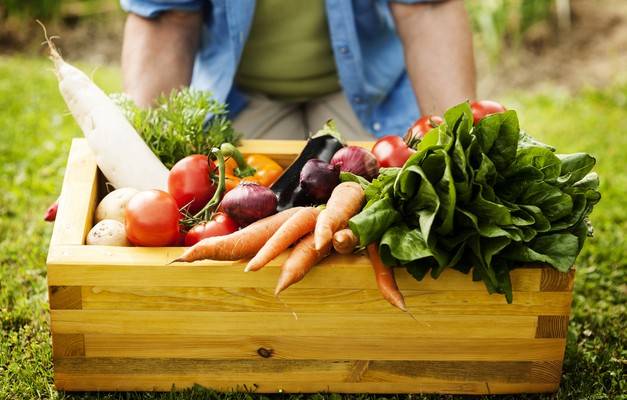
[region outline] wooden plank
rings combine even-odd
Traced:
[[[389,303],[383,299],[378,290],[340,289],[319,289],[295,288],[284,293],[279,302],[273,294],[273,289],[251,288],[216,288],[85,286],[82,290],[83,308],[94,310],[153,310],[176,311],[219,311],[240,312],[263,311],[285,311],[285,304],[298,313],[332,313],[353,312],[386,313],[393,311]],[[569,315],[572,293],[568,292],[514,292],[514,303],[508,304],[503,296],[490,294],[485,291],[428,291],[407,290],[403,292],[408,309],[415,315],[430,314],[487,315]],[[63,307],[52,307],[58,309]]]
[[[245,261],[216,261],[208,260],[190,264],[179,263],[167,266],[168,262],[180,255],[182,248],[158,248],[91,246],[58,246],[50,249],[48,259],[48,280],[50,286],[134,286],[207,287],[233,288],[240,287],[275,288],[280,266],[288,253],[279,256],[259,272],[243,273]],[[344,256],[335,254],[324,260],[312,270],[304,280],[293,287],[307,288],[377,289],[368,259],[364,256]],[[404,269],[400,268],[395,271],[400,290],[461,290],[486,291],[482,282],[473,282],[470,276],[447,268],[436,281],[429,276],[418,282]],[[539,291],[542,268],[519,268],[511,272],[513,291]]]
[[[538,338],[565,338],[567,334],[569,317],[568,315],[556,315],[558,316],[550,315],[539,315],[538,318],[537,329],[535,337]]]
[[[367,369],[362,375],[362,381],[407,383],[411,383],[417,378],[452,381],[486,381],[510,383],[522,383],[526,382],[541,383],[549,383],[559,381],[560,373],[555,374],[555,364],[551,361],[530,362],[526,361],[513,362],[497,361],[441,361],[370,361]],[[543,372],[532,376],[533,369]]]
[[[84,335],[80,334],[52,334],[53,350],[53,358],[81,357],[85,357],[85,348]]]
[[[261,359],[265,354],[269,358],[303,360],[310,359],[329,360],[333,359],[356,360],[429,360],[454,361],[530,361],[561,360],[564,353],[565,339],[459,339],[423,338],[419,340],[403,337],[387,338],[358,336],[329,338],[324,336],[307,336],[301,337],[279,336],[243,336],[234,333],[227,335],[215,336],[169,335],[157,334],[131,335],[85,334],[85,353],[87,357],[177,358],[208,359]]]
[[[97,195],[96,184],[97,168],[94,156],[85,139],[74,139],[71,146],[62,187],[57,215],[50,243],[50,247],[61,245],[73,245],[82,244],[92,224],[92,219]]]
[[[306,380],[302,382],[281,382],[275,377],[255,383],[245,383],[236,380],[224,381],[217,381],[209,376],[186,376],[172,375],[168,376],[152,375],[127,375],[121,374],[113,375],[73,374],[59,373],[55,372],[55,385],[58,390],[73,391],[167,391],[174,389],[179,390],[198,385],[220,391],[239,391],[261,393],[315,393],[320,392],[343,393],[429,393],[470,394],[481,395],[485,394],[536,393],[555,392],[560,383],[514,383],[484,382],[417,381],[410,383],[369,383],[341,382],[331,383]]]
[[[239,149],[244,155],[253,154],[262,154],[271,158],[284,167],[288,166],[298,155],[304,147],[306,142],[303,140],[243,140]],[[348,144],[363,147],[370,150],[374,144],[374,141],[349,141]]]
[[[77,286],[49,286],[49,299],[50,309],[82,309],[82,288]]]
[[[566,273],[563,273],[553,268],[544,268],[542,271],[540,286],[540,291],[549,291],[572,292],[574,286],[575,270],[572,269]]]
[[[312,332],[324,337],[353,336],[390,337],[489,338],[535,338],[537,318],[525,316],[508,316],[418,315],[415,320],[400,311],[388,314],[374,314],[360,313],[332,314],[300,313],[297,320],[289,311],[281,312],[245,312],[153,311],[60,310],[51,310],[51,328],[54,333],[72,333],[147,334],[156,333],[178,335],[220,335],[238,333],[238,335],[274,335],[280,331],[282,335],[303,336],[310,336]],[[394,327],[387,330],[383,327]]]
[[[225,361],[221,360],[170,359],[100,358],[60,358],[55,365],[58,373],[77,374],[87,371],[91,374],[106,375],[125,373],[129,375],[209,375],[217,381],[236,378],[244,382],[254,382],[266,380],[274,374],[280,374],[281,382],[297,382],[307,380],[322,382],[360,382],[411,383],[417,381],[487,381],[509,383],[552,383],[559,379],[559,374],[554,375],[556,363],[550,362],[508,361],[486,361],[482,362],[468,361],[409,361],[321,360],[282,360],[278,359],[240,360]],[[532,377],[532,371],[535,368],[544,371]]]

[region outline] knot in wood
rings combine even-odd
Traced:
[[[273,349],[268,349],[263,347],[259,347],[261,348],[258,348],[257,352],[260,356],[264,358],[268,358],[272,356],[273,354]]]

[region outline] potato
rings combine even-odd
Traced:
[[[119,221],[110,219],[106,219],[97,223],[89,232],[87,236],[86,243],[90,245],[117,246],[129,246],[130,244],[127,238],[123,223]]]
[[[120,188],[109,193],[101,200],[96,209],[95,214],[95,222],[99,222],[106,219],[110,219],[120,221],[123,225],[125,221],[124,212],[126,205],[132,196],[139,192],[138,190],[131,188]]]

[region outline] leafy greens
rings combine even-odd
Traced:
[[[485,117],[474,128],[472,113],[468,103],[463,103],[446,111],[443,124],[429,132],[418,145],[416,153],[411,156],[402,168],[381,169],[379,177],[364,186],[367,200],[365,208],[350,220],[349,226],[359,238],[361,247],[378,240],[381,258],[386,265],[404,267],[419,281],[429,272],[435,279],[449,266],[464,273],[472,272],[473,279],[483,281],[489,291],[505,294],[509,303],[513,300],[509,271],[522,263],[546,263],[565,273],[572,266],[591,230],[587,217],[600,198],[598,176],[591,171],[596,160],[586,153],[556,154],[555,149],[534,139],[520,130],[516,112],[510,111]],[[344,174],[343,180],[354,179]]]

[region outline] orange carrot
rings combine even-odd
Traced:
[[[314,232],[315,241],[315,248],[319,250],[323,249],[332,242],[333,233],[347,226],[349,219],[360,211],[365,200],[364,192],[360,185],[354,182],[344,182],[336,186],[331,195],[324,210],[319,215]]]
[[[311,233],[302,239],[294,248],[282,266],[281,271],[275,291],[275,296],[278,296],[280,292],[284,290],[291,285],[302,280],[311,269],[315,265],[329,254],[331,249],[330,241],[322,251],[316,250],[314,246],[314,234]]]
[[[349,227],[336,232],[333,236],[333,246],[336,251],[341,254],[348,254],[352,253],[359,242],[359,240]]]
[[[294,214],[286,221],[280,227],[249,262],[244,271],[257,271],[279,255],[290,246],[307,234],[313,231],[319,213],[319,209],[312,207],[305,207]]]
[[[205,259],[222,260],[238,260],[254,256],[268,240],[281,226],[286,221],[293,215],[303,208],[301,207],[295,207],[262,219],[236,232],[226,235],[207,238],[200,241],[188,249],[178,258],[173,261],[188,262]]]
[[[393,269],[383,264],[378,252],[378,243],[372,243],[367,246],[367,251],[371,261],[375,275],[377,285],[382,295],[389,303],[403,311],[407,311],[403,296],[398,287],[395,278]]]

